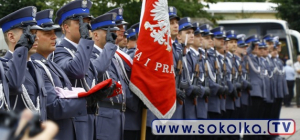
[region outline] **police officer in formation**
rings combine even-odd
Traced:
[[[53,120],[59,125],[60,130],[55,139],[63,140],[68,139],[73,140],[136,140],[140,138],[142,110],[144,106],[137,96],[129,89],[132,62],[137,46],[139,23],[134,24],[126,30],[127,23],[123,17],[123,8],[117,8],[94,18],[89,13],[92,3],[85,0],[69,2],[56,12],[56,19],[52,22],[53,10],[49,9],[38,12],[34,6],[29,6],[18,10],[0,19],[0,24],[9,50],[4,57],[0,58],[0,76],[1,80],[0,87],[0,110],[21,110],[27,108],[40,115],[40,121]],[[282,99],[288,93],[282,61],[277,57],[281,50],[281,45],[277,37],[269,34],[261,38],[257,35],[252,35],[247,38],[242,34],[237,35],[235,30],[226,30],[222,26],[214,28],[207,24],[192,23],[189,17],[179,18],[175,7],[169,6],[170,31],[172,42],[173,63],[174,63],[177,99],[175,112],[171,119],[279,119]],[[170,136],[164,135],[156,136],[151,133],[151,123],[156,117],[148,110],[146,140],[196,140],[239,139],[239,136],[218,136],[214,135],[206,136],[201,135],[193,136]],[[108,79],[112,79],[113,84],[97,91],[86,97],[76,97],[64,96],[68,94],[76,95],[82,92],[89,92],[92,87]],[[274,139],[279,136],[244,136],[244,140]],[[55,33],[61,29],[64,36],[60,43],[56,43],[57,37]],[[119,94],[114,97],[110,96],[114,90]],[[122,88],[116,88],[115,84],[121,84]]]

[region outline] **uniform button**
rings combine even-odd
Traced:
[[[91,47],[87,46],[87,50],[88,49]]]
[[[18,57],[21,57],[22,56],[21,53],[18,53]]]

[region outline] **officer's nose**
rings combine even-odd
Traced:
[[[35,41],[38,41],[39,39],[39,37],[37,35],[35,38]]]

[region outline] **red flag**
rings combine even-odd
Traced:
[[[140,25],[139,36],[137,42],[137,50],[135,54],[132,67],[132,71],[130,79],[130,88],[158,118],[171,118],[173,114],[176,109],[176,96],[175,83],[172,50],[171,44],[170,27],[168,11],[168,5],[167,0],[143,0],[143,4],[140,21]]]

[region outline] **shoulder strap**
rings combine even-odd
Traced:
[[[22,85],[22,89],[23,93],[21,95],[23,102],[26,108],[32,110],[30,111],[35,111],[39,113],[40,115],[40,105],[39,96],[37,96],[37,105],[35,106],[32,101],[28,93],[26,88],[25,87],[23,83]]]
[[[34,61],[41,65],[44,70],[45,70],[46,74],[50,80],[53,86],[55,87],[55,86],[51,73],[45,64],[43,63],[39,60],[36,60]]]

